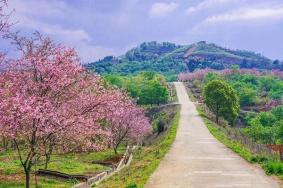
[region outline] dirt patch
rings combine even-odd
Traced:
[[[110,158],[104,159],[106,160],[96,161],[92,161],[93,164],[97,164],[105,166],[109,166],[111,167],[115,166],[119,163],[123,156],[124,155],[116,155],[118,156],[114,156]]]
[[[194,44],[191,48],[187,49],[187,50],[184,55],[184,56],[182,57],[187,58],[193,53],[197,46],[195,45]]]
[[[123,157],[123,155],[117,155],[119,156],[115,156],[107,159],[102,162],[105,162],[115,164],[119,163],[120,161]]]
[[[9,181],[18,182],[23,181],[24,177],[22,174],[9,174],[11,175],[0,174],[0,182],[4,182]]]

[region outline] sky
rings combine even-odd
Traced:
[[[86,63],[100,59],[108,55],[121,55],[130,49],[145,41],[172,42],[179,44],[189,44],[200,41],[206,41],[215,43],[221,46],[233,49],[243,49],[258,52],[270,58],[283,60],[283,0],[162,0],[158,1],[154,0],[9,0],[9,9],[13,10],[12,19],[16,24],[13,26],[15,30],[19,30],[24,34],[33,32],[36,30],[51,37],[56,41],[73,47],[77,50],[83,62]]]

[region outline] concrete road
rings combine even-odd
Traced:
[[[262,169],[250,164],[219,142],[211,135],[198,114],[194,105],[189,99],[184,86],[182,83],[177,82],[175,84],[179,101],[181,105],[181,115],[176,139],[171,148],[157,169],[146,184],[145,188],[279,188],[280,186],[278,181],[266,175]]]

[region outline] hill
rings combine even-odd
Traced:
[[[141,71],[155,71],[163,74],[169,79],[171,79],[179,73],[187,71],[193,72],[195,69],[210,68],[220,70],[225,68],[229,68],[231,65],[235,64],[242,68],[273,69],[278,69],[283,70],[283,62],[275,61],[265,57],[260,54],[243,50],[233,50],[221,47],[214,44],[203,41],[189,45],[175,45],[177,44],[166,42],[160,43],[154,42],[145,42],[137,47],[130,50],[124,55],[118,57],[108,56],[98,61],[84,65],[88,68],[96,71],[101,74],[118,74],[122,75],[135,74]]]

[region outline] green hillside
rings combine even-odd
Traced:
[[[210,68],[220,70],[220,69],[229,68],[231,65],[236,64],[241,68],[273,69],[278,69],[283,70],[283,63],[277,60],[273,61],[259,54],[253,52],[241,50],[233,50],[224,48],[212,43],[206,43],[205,40],[197,43],[189,45],[177,45],[173,43],[165,42],[162,43],[152,42],[143,43],[137,47],[130,50],[124,55],[118,57],[108,56],[98,61],[87,64],[86,67],[95,71],[101,74],[117,74],[122,75],[135,74],[141,71],[153,71],[158,72],[164,75],[169,79],[173,79],[178,73],[186,71],[194,71],[195,69]]]

